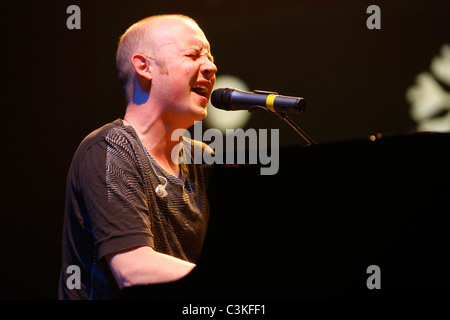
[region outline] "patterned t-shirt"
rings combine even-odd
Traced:
[[[109,254],[141,246],[150,246],[155,250],[193,263],[198,259],[202,248],[209,216],[209,207],[206,197],[206,185],[210,166],[194,164],[194,152],[213,152],[206,144],[185,138],[180,145],[179,153],[185,161],[180,166],[180,176],[176,177],[168,173],[155,162],[142,146],[136,133],[132,127],[123,125],[122,120],[119,119],[93,132],[85,138],[78,148],[73,160],[68,174],[66,190],[66,204],[63,229],[62,252],[62,267],[59,286],[59,299],[109,299],[117,297],[119,289],[104,257]],[[76,266],[80,269],[81,288],[77,289],[74,285],[67,285],[71,273],[67,271],[69,266]],[[157,186],[164,183],[158,175],[167,179],[167,196],[162,198],[156,195],[155,190]]]

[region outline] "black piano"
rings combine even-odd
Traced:
[[[168,284],[130,288],[122,291],[120,298],[159,299],[245,299],[249,300],[298,299],[448,299],[450,289],[450,223],[450,135],[441,133],[418,133],[375,139],[328,143],[305,147],[293,146],[280,148],[280,165],[277,175],[260,175],[260,165],[216,165],[210,180],[209,196],[211,207],[210,223],[202,255],[193,272],[184,279]],[[378,268],[376,280],[375,273],[373,268]]]

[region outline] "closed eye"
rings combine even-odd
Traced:
[[[203,56],[204,56],[210,61],[213,63],[214,63],[214,59],[210,52],[203,50],[199,48],[194,48],[195,51],[189,52],[186,55],[186,57],[193,59],[194,61],[198,59]]]
[[[200,55],[196,53],[191,53],[193,54],[187,54],[186,56],[194,60],[197,60],[200,56]]]

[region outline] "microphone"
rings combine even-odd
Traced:
[[[221,88],[213,91],[211,98],[211,102],[214,107],[228,111],[235,110],[248,110],[249,112],[258,111],[254,109],[266,108],[271,111],[277,113],[295,113],[299,114],[305,111],[306,103],[304,99],[300,97],[295,97],[279,95],[275,92],[271,92],[256,90],[253,92],[248,92],[230,88]]]

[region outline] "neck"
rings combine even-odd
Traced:
[[[139,105],[129,104],[124,117],[124,125],[131,125],[137,133],[147,151],[160,166],[170,173],[175,176],[179,176],[179,168],[177,164],[173,163],[172,158],[172,150],[177,147],[179,140],[171,141],[172,133],[177,129],[181,129],[175,127],[166,121],[164,121],[164,117],[155,110],[151,112],[147,111],[151,108],[144,108],[143,105]]]

